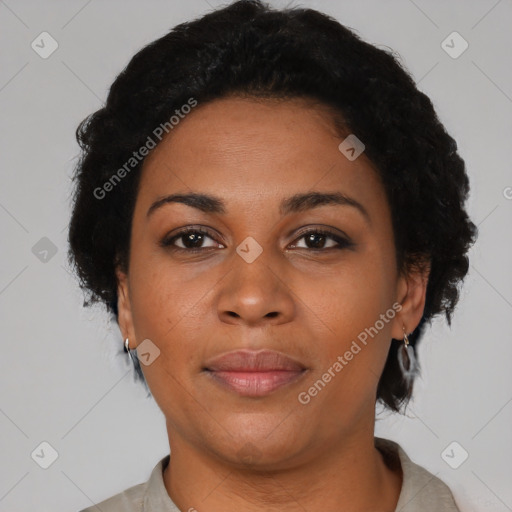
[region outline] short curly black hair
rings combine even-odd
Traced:
[[[200,104],[219,98],[234,96],[286,99],[303,98],[312,100],[329,108],[340,131],[353,133],[365,143],[365,154],[378,170],[390,205],[395,238],[397,268],[403,272],[429,264],[430,271],[423,317],[409,339],[413,348],[422,336],[425,323],[444,311],[448,324],[459,297],[458,287],[468,271],[467,252],[476,239],[477,229],[463,208],[469,192],[469,181],[455,141],[446,131],[439,119],[429,98],[417,89],[410,75],[393,52],[373,46],[331,17],[312,9],[300,8],[277,10],[257,0],[239,0],[190,22],[182,23],[138,52],[112,84],[105,105],[82,121],[75,132],[82,152],[74,174],[75,188],[69,234],[69,258],[86,293],[85,305],[102,301],[117,320],[117,296],[116,265],[126,271],[128,267],[131,224],[143,158],[109,188],[108,200],[97,192],[133,157],[134,151],[144,146],[156,127],[169,123],[169,118],[192,98]],[[378,386],[377,399],[396,412],[409,400],[413,389],[403,378],[397,362],[397,343],[392,343]],[[145,383],[140,367],[136,365],[137,376]]]

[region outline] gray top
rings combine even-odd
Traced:
[[[375,446],[383,453],[387,461],[391,464],[400,462],[403,472],[403,481],[401,491],[395,512],[460,512],[448,487],[438,478],[420,466],[412,462],[400,446],[393,441],[375,437]],[[167,455],[155,465],[148,481],[134,486],[93,506],[86,508],[79,512],[181,512],[169,496],[164,485],[163,476],[163,471],[169,462],[171,455]]]

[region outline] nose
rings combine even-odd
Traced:
[[[272,258],[269,250],[265,250],[251,263],[244,260],[238,253],[234,253],[229,272],[223,280],[217,305],[219,318],[226,323],[253,326],[271,324],[276,325],[288,322],[292,319],[295,312],[295,304],[289,280],[281,267]]]

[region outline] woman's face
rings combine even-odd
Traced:
[[[376,390],[392,338],[403,339],[402,323],[410,333],[421,319],[426,282],[397,276],[390,210],[382,184],[364,154],[351,161],[338,148],[343,139],[337,136],[326,112],[297,100],[282,102],[227,98],[198,106],[153,150],[144,163],[133,219],[128,276],[119,273],[119,322],[124,335],[130,337],[131,348],[145,341],[147,364],[141,365],[154,398],[165,415],[171,447],[188,444],[233,465],[247,459],[274,468],[301,461],[373,431]],[[276,351],[299,364],[293,367],[271,357],[257,369],[244,359],[232,360],[228,366],[215,365],[212,359],[235,350],[258,351]],[[192,205],[164,198],[173,195],[199,194],[210,197]],[[289,198],[314,193],[331,195],[331,200],[294,200]],[[332,201],[335,194],[348,200]],[[185,229],[195,232],[180,235]]]

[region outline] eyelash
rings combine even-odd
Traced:
[[[193,253],[198,253],[209,249],[213,249],[212,247],[204,248],[184,248],[175,246],[173,242],[189,234],[196,233],[204,235],[214,240],[214,236],[209,231],[199,228],[188,228],[170,237],[165,237],[160,243],[161,247],[174,251],[179,251]],[[339,250],[353,247],[355,244],[348,239],[327,230],[317,228],[315,229],[311,229],[301,233],[295,240],[298,241],[311,234],[315,234],[322,235],[333,240],[340,245],[335,247],[321,248],[317,249],[305,247],[305,249],[315,252],[322,252],[333,249]]]

